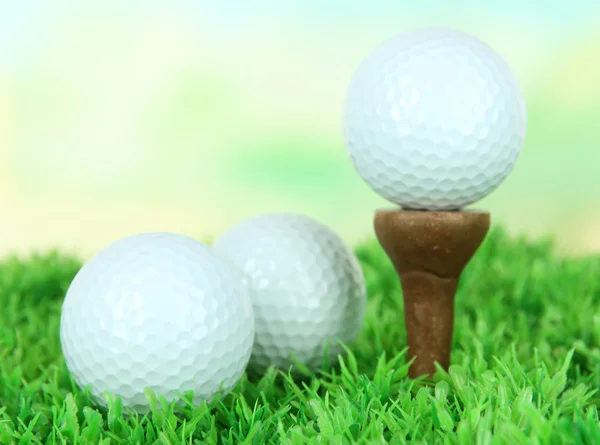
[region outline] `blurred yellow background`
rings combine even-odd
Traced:
[[[498,190],[474,207],[491,210],[494,223],[535,236],[555,234],[560,249],[571,254],[600,250],[600,2],[572,1],[549,7],[545,3],[510,1],[478,2],[458,1],[441,8],[435,1],[256,1],[82,2],[59,0],[0,3],[0,255],[58,248],[86,256],[116,239],[136,232],[162,230],[180,232],[208,241],[239,220],[267,211],[296,211],[322,220],[352,244],[373,237],[372,211],[390,205],[374,194],[354,171],[345,151],[341,134],[341,110],[346,87],[354,69],[376,45],[398,33],[418,27],[443,26],[464,30],[486,41],[506,58],[519,79],[528,103],[528,127],[525,147],[513,172]]]

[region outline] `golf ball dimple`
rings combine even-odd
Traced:
[[[506,62],[491,48],[476,38],[462,32],[439,28],[429,28],[412,31],[395,37],[379,46],[357,68],[348,87],[343,112],[343,130],[346,147],[355,168],[369,186],[382,197],[407,209],[432,210],[457,210],[481,199],[493,191],[512,170],[523,145],[526,127],[526,110],[525,101],[516,79]]]
[[[68,290],[62,306],[60,336],[65,361],[75,381],[82,387],[89,386],[92,394],[99,404],[105,405],[105,392],[122,398],[123,405],[142,413],[149,409],[144,389],[149,389],[171,401],[188,391],[194,391],[194,404],[209,401],[220,391],[227,392],[235,386],[245,370],[251,353],[254,334],[254,321],[250,299],[238,276],[207,246],[189,237],[167,233],[147,233],[128,237],[115,242],[99,252],[80,269]]]
[[[249,365],[255,370],[263,370],[271,365],[286,369],[293,363],[292,357],[311,368],[320,366],[327,348],[329,360],[335,360],[343,351],[339,343],[349,344],[359,334],[365,314],[366,296],[364,277],[356,256],[338,235],[322,224],[303,215],[292,213],[269,213],[245,220],[232,228],[215,241],[213,247],[218,254],[230,261],[232,265],[240,271],[253,303],[255,318],[256,334],[254,347]]]

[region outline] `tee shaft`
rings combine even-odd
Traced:
[[[409,359],[416,358],[409,371],[410,378],[435,373],[435,361],[445,369],[449,368],[454,320],[454,300],[459,278],[464,268],[478,248],[488,232],[490,224],[490,214],[486,212],[462,211],[434,211],[378,210],[375,215],[374,225],[377,238],[399,275],[403,293],[407,334]]]

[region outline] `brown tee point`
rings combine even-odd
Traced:
[[[485,238],[490,226],[490,213],[477,211],[416,211],[400,210],[378,210],[375,215],[374,226],[377,238],[399,275],[403,293],[408,345],[408,359],[416,358],[408,371],[411,378],[436,373],[435,362],[439,363],[446,371],[449,366],[454,320],[454,300],[458,281],[463,270]]]

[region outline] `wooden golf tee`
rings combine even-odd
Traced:
[[[446,371],[449,367],[454,321],[454,302],[458,281],[463,270],[482,242],[490,228],[490,216],[489,212],[469,211],[430,211],[380,210],[375,213],[374,226],[377,238],[398,273],[403,293],[408,345],[408,359],[416,358],[409,370],[409,376],[413,378],[423,375],[433,375],[436,370],[434,362],[438,362]]]

